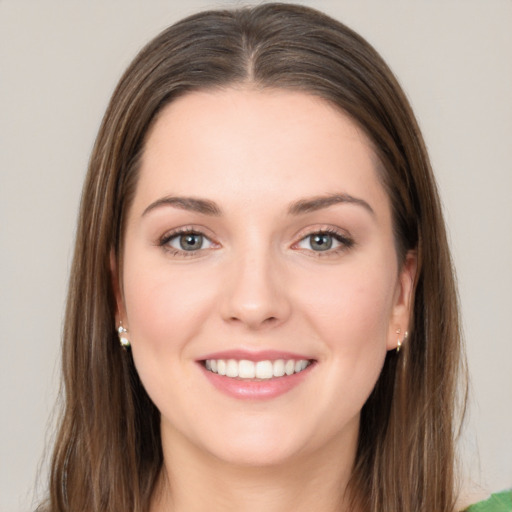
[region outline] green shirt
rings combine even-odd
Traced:
[[[467,512],[512,512],[512,490],[502,491],[502,492],[491,495],[489,499],[475,504],[471,506],[467,509]]]

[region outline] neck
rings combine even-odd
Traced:
[[[254,512],[264,510],[268,512],[304,512],[314,510],[325,512],[337,512],[350,510],[347,487],[354,461],[357,435],[349,443],[343,442],[345,449],[341,448],[339,440],[335,440],[318,451],[293,457],[288,460],[263,466],[245,464],[237,465],[219,459],[186,442],[171,442],[163,437],[164,465],[151,507],[151,512],[191,512],[207,510],[211,512]]]

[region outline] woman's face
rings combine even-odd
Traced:
[[[121,291],[118,295],[119,316],[127,328],[135,364],[147,392],[160,411],[164,447],[196,449],[226,461],[253,464],[272,464],[302,456],[355,448],[360,412],[380,373],[387,350],[397,347],[397,329],[406,330],[414,269],[414,256],[409,256],[403,269],[398,269],[389,200],[378,177],[376,157],[366,136],[351,120],[324,101],[304,93],[279,90],[228,89],[223,91],[193,92],[165,107],[149,134],[141,164],[140,177],[126,225]]]

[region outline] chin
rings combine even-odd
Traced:
[[[275,467],[287,464],[296,458],[301,451],[295,447],[283,445],[282,441],[279,445],[274,438],[267,443],[258,440],[258,442],[254,442],[250,441],[231,444],[222,451],[216,451],[215,456],[227,464],[234,466],[252,468]]]
[[[289,424],[285,425],[277,421],[263,421],[244,421],[229,425],[225,424],[216,429],[210,429],[206,432],[196,432],[197,438],[191,441],[202,451],[210,454],[216,459],[228,464],[235,466],[260,467],[277,466],[291,461],[306,449],[309,441],[312,437],[312,433],[293,431]]]

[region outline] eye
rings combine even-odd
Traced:
[[[305,247],[317,251],[325,251],[331,249],[335,242],[334,238],[331,234],[323,233],[316,233],[309,236],[302,240],[299,246],[303,247],[303,242],[310,247]]]
[[[166,236],[161,240],[160,245],[164,246],[168,249],[173,250],[176,252],[193,252],[211,248],[214,246],[213,242],[202,233],[194,231],[183,231],[178,233],[172,233]]]
[[[351,247],[353,245],[353,241],[347,237],[336,232],[320,231],[308,235],[300,240],[297,245],[297,248],[309,250],[316,252],[336,252],[343,249]]]

